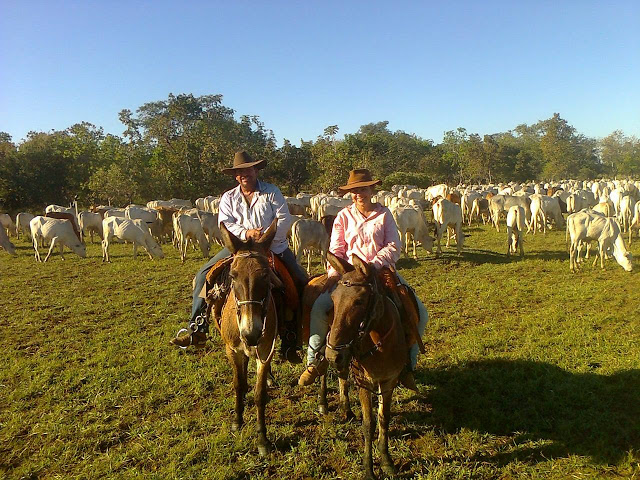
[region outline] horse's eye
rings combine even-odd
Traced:
[[[354,300],[353,304],[359,306],[363,305],[363,304],[362,300],[358,298],[359,299]]]

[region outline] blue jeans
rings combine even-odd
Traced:
[[[218,261],[231,255],[230,251],[226,248],[224,248],[200,268],[195,278],[192,302],[192,310],[189,323],[193,322],[197,316],[203,312],[206,304],[205,299],[199,296],[206,280],[206,276],[209,271]],[[277,255],[283,262],[291,275],[296,286],[300,293],[308,281],[308,276],[304,270],[296,261],[295,257],[289,248]]]
[[[309,345],[307,355],[308,364],[316,364],[316,355],[320,354],[324,356],[325,345],[327,334],[329,330],[329,322],[328,315],[333,306],[331,295],[332,290],[323,293],[317,298],[312,307],[310,314],[310,332]],[[428,313],[423,303],[417,298],[419,314],[419,320],[417,328],[421,337],[423,335],[428,321]],[[411,346],[409,352],[412,370],[416,368],[419,349],[417,343]],[[404,279],[398,274],[399,281],[404,285],[408,285]]]

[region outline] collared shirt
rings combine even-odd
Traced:
[[[269,183],[258,180],[258,186],[251,199],[250,204],[246,201],[239,185],[223,194],[220,201],[218,219],[219,223],[224,223],[227,229],[237,237],[246,242],[246,230],[262,228],[262,233],[268,228],[273,220],[277,218],[277,231],[271,246],[271,251],[278,255],[288,248],[287,233],[293,220],[284,197],[277,187]]]
[[[401,245],[399,234],[394,218],[388,208],[378,204],[372,212],[366,217],[357,209],[356,205],[352,204],[339,212],[334,222],[329,250],[335,255],[351,263],[351,256],[355,254],[365,261],[371,263],[378,268],[385,266],[394,266],[400,257]],[[329,276],[335,276],[339,273],[329,265],[328,270]]]

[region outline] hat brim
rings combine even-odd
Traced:
[[[233,167],[225,168],[220,171],[225,174],[235,174],[237,170],[246,168],[255,167],[258,169],[263,169],[266,165],[266,160],[259,160],[259,161],[240,164]]]
[[[381,180],[373,180],[369,181],[363,181],[338,187],[338,190],[342,191],[347,192],[353,189],[363,187],[378,185],[378,184],[382,183]]]

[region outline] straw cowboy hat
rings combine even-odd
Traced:
[[[256,166],[257,169],[263,169],[266,165],[266,160],[262,160],[256,161],[245,151],[240,151],[235,153],[232,167],[222,169],[222,173],[228,174],[235,175],[237,169],[242,169]]]
[[[373,186],[381,183],[381,180],[374,180],[371,175],[370,171],[367,169],[355,169],[350,171],[348,180],[347,185],[338,187],[339,191],[348,191],[357,188],[362,187]]]

